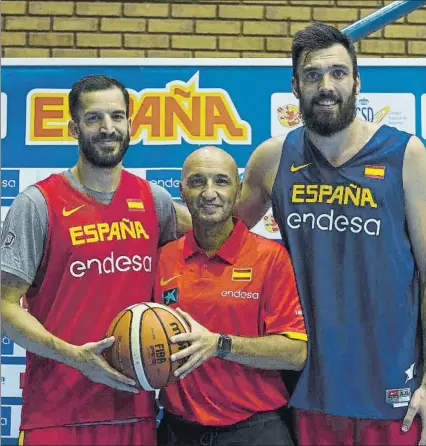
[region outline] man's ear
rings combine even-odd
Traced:
[[[179,186],[180,194],[180,198],[185,204],[185,201],[183,193],[182,181],[180,181]]]
[[[293,75],[292,80],[292,92],[294,96],[298,99],[299,99],[299,95],[298,93],[299,89],[297,84],[297,80]]]
[[[359,73],[358,72],[357,77],[355,80],[356,84],[356,94],[357,96],[360,92],[361,88],[361,81]]]
[[[77,124],[72,120],[68,123],[69,134],[73,137],[73,138],[78,139],[80,132]]]
[[[243,183],[241,180],[238,185],[238,187],[236,197],[236,201],[238,201],[241,195],[243,184]]]

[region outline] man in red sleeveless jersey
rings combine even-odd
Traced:
[[[164,389],[161,398],[165,411],[159,434],[159,442],[171,445],[185,445],[214,444],[221,446],[240,444],[245,445],[291,445],[292,441],[284,419],[288,396],[287,389],[280,376],[280,369],[301,370],[306,357],[306,334],[291,262],[287,251],[281,244],[249,232],[242,222],[232,217],[233,208],[240,189],[237,166],[231,156],[222,150],[214,147],[207,147],[194,152],[186,159],[182,172],[182,196],[194,221],[194,229],[185,236],[161,248],[154,294],[156,302],[183,309],[191,325],[191,333],[174,336],[173,342],[188,340],[192,345],[171,357],[176,362],[189,355],[188,361],[176,371],[182,379]]]
[[[72,120],[69,125],[70,132],[79,142],[79,158],[75,167],[30,186],[17,196],[7,216],[2,233],[2,292],[1,309],[4,330],[9,337],[27,350],[27,364],[23,397],[20,444],[32,445],[69,444],[156,444],[153,394],[140,391],[133,381],[110,367],[101,353],[113,344],[114,337],[104,338],[108,326],[117,313],[127,306],[151,299],[158,246],[176,237],[176,215],[170,195],[165,190],[123,170],[122,161],[130,141],[129,96],[123,85],[115,79],[100,74],[83,78],[74,85],[69,95],[69,103]],[[19,304],[22,294],[27,297],[28,313]]]

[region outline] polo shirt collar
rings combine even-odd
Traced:
[[[234,218],[234,227],[228,239],[223,244],[219,250],[214,256],[218,256],[232,265],[237,258],[249,232],[245,225],[241,220]],[[193,230],[190,230],[185,237],[183,252],[185,260],[193,255],[197,253],[203,253],[207,255],[203,249],[199,247],[195,239]]]

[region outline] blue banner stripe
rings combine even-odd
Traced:
[[[18,405],[22,405],[23,401],[23,398],[21,397],[2,397],[1,400],[1,404],[4,406]]]
[[[1,355],[1,364],[14,364],[25,365],[26,363],[26,358],[24,357],[6,356]]]
[[[12,202],[13,202],[13,199],[1,199],[1,206],[11,206]]]
[[[18,445],[18,438],[2,437],[1,438],[1,444],[4,445]]]

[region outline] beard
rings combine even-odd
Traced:
[[[308,104],[299,88],[300,106],[300,110],[304,123],[308,129],[321,136],[328,137],[348,127],[354,120],[356,116],[356,86],[355,83],[351,94],[344,103],[340,97],[331,92],[319,95],[314,98]],[[336,101],[338,108],[337,113],[332,110],[319,112],[314,110],[315,103],[321,100],[329,100]]]
[[[107,135],[103,136],[101,135],[94,138],[86,138],[81,132],[78,139],[78,141],[80,150],[88,161],[95,167],[106,168],[112,168],[117,166],[122,160],[128,149],[130,142],[130,136],[128,132],[124,137],[121,135]],[[118,142],[119,146],[118,151],[117,149],[111,150],[104,149],[95,144],[103,141],[104,140],[112,141],[113,140]]]

